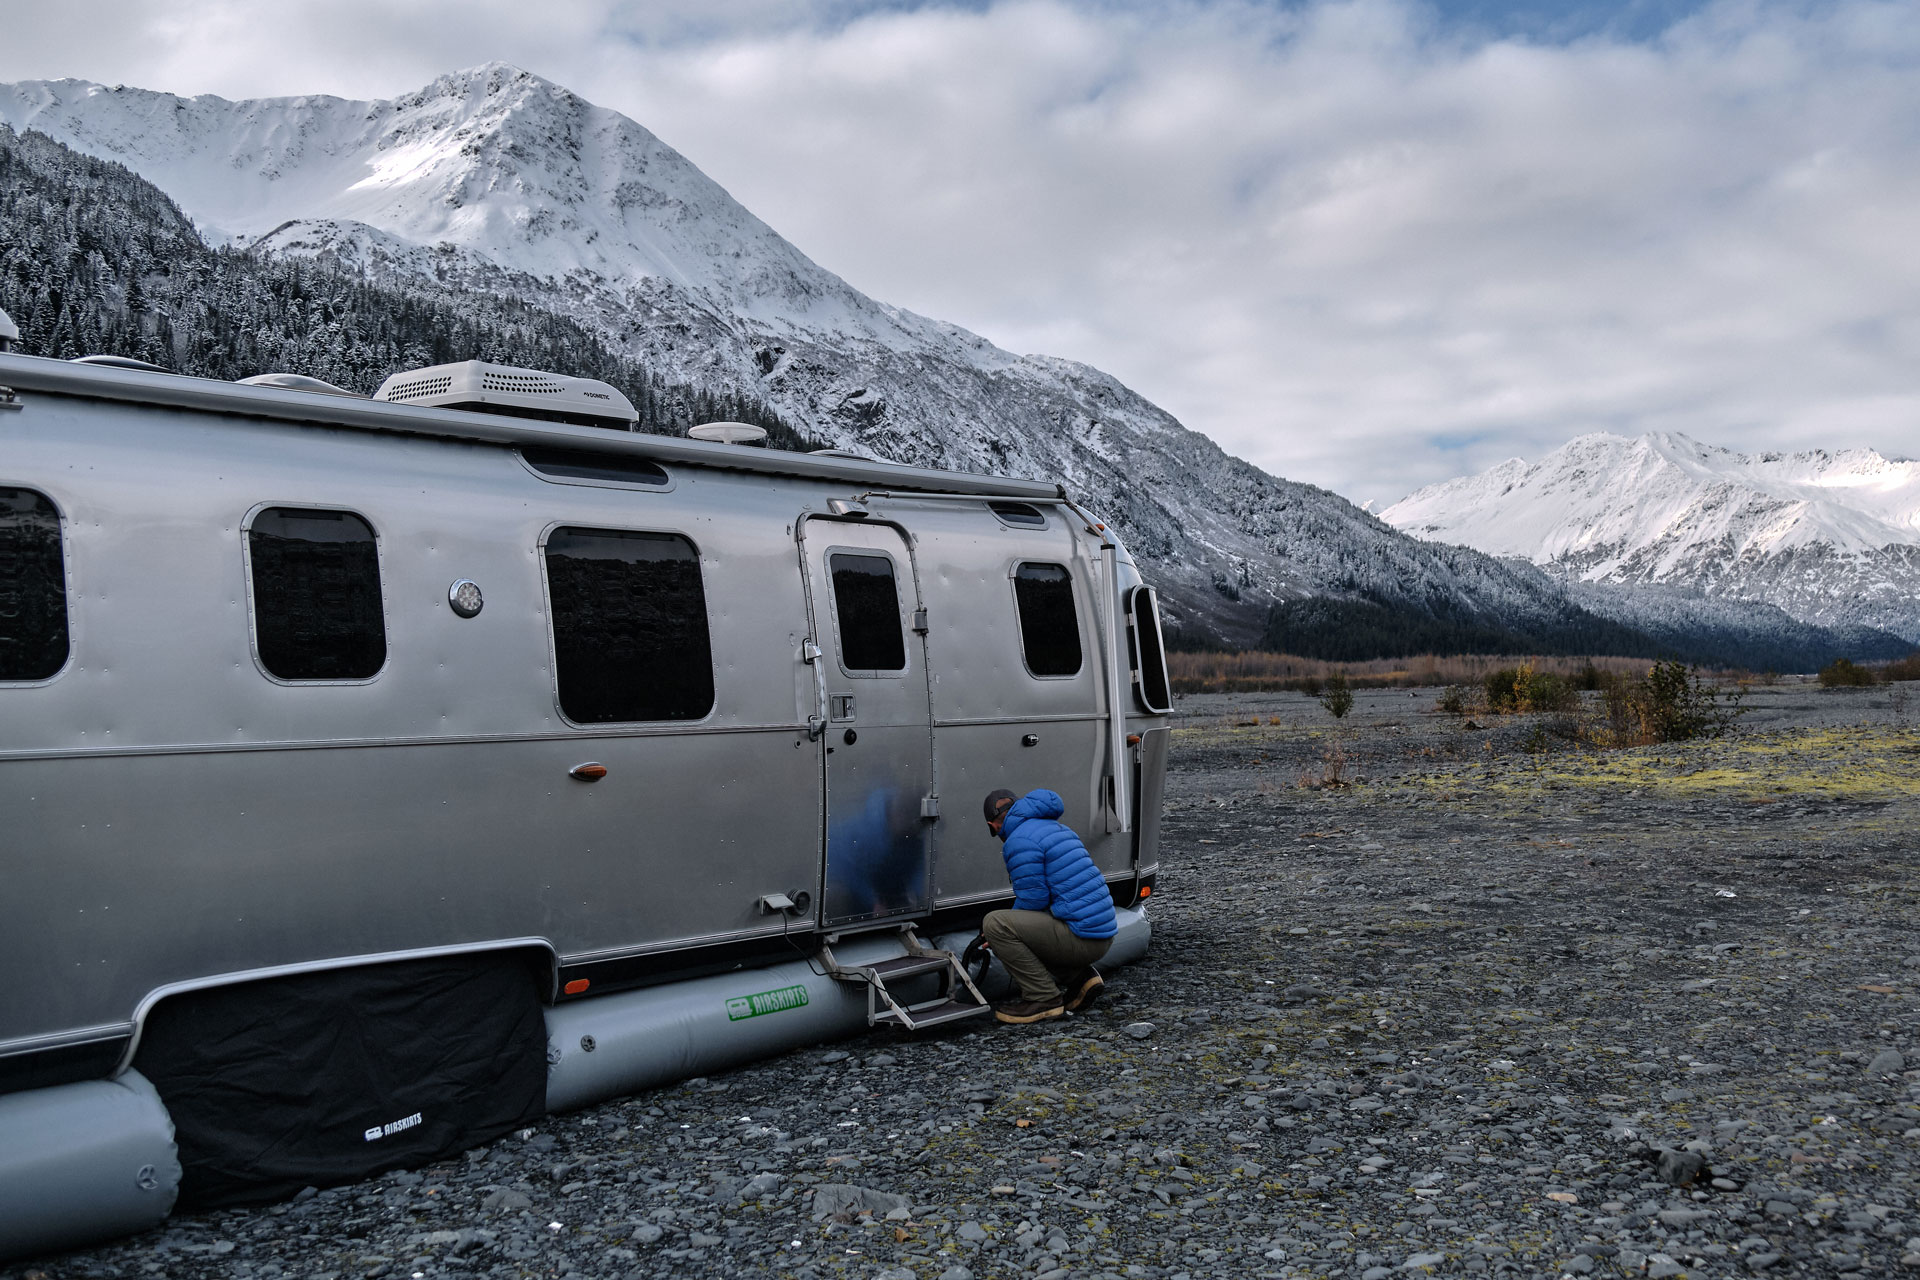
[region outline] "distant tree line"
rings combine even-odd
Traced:
[[[65,360],[89,353],[137,358],[183,374],[230,380],[272,371],[300,373],[369,395],[394,371],[472,358],[603,380],[629,396],[644,431],[674,435],[702,421],[739,420],[767,428],[773,446],[799,450],[820,447],[758,398],[734,388],[678,384],[613,351],[578,323],[516,298],[481,294],[437,296],[373,284],[325,263],[208,247],[172,199],[121,165],[80,154],[33,130],[21,135],[0,124],[0,303],[22,330],[21,351]]]
[[[1602,655],[1669,660],[1763,671],[1815,671],[1846,653],[1871,659],[1894,657],[1909,650],[1897,637],[1875,632],[1832,636],[1812,627],[1805,630],[1826,639],[1803,643],[1771,638],[1763,633],[1711,630],[1691,635],[1656,636],[1569,604],[1560,616],[1527,624],[1513,624],[1450,613],[1444,601],[1429,608],[1369,593],[1357,598],[1316,597],[1277,604],[1269,610],[1260,647],[1268,651],[1338,662],[1435,654],[1492,654],[1566,656]]]

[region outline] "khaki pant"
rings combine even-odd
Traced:
[[[1074,934],[1068,926],[1048,912],[1004,909],[987,913],[981,928],[993,954],[1004,965],[1018,985],[1023,1000],[1046,1002],[1062,997],[1062,983],[1103,957],[1111,945],[1111,939],[1086,939]]]

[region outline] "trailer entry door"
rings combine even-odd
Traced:
[[[799,523],[818,668],[816,686],[825,697],[817,712],[823,733],[826,803],[826,853],[820,910],[821,927],[834,929],[921,915],[930,909],[934,805],[931,716],[921,604],[911,550],[899,530],[885,524],[808,518]]]

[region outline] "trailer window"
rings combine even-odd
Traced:
[[[521,456],[529,467],[544,476],[559,480],[582,480],[624,485],[667,486],[671,479],[662,467],[645,459],[578,450],[526,447],[521,450]]]
[[[275,507],[258,511],[247,528],[256,643],[261,663],[272,676],[289,681],[367,680],[378,672],[386,660],[382,594],[375,533],[364,519],[347,511]]]
[[[1037,507],[1023,503],[1000,502],[988,504],[990,509],[1002,522],[1011,525],[1030,528],[1045,528],[1047,523],[1045,516]]]
[[[714,707],[714,684],[707,614],[697,552],[688,539],[673,534],[560,527],[548,537],[545,553],[561,712],[574,723],[592,723],[701,719]]]
[[[1148,710],[1164,714],[1171,711],[1168,676],[1155,592],[1151,587],[1134,587],[1130,602],[1130,629],[1136,678],[1136,692],[1142,705]]]
[[[1082,653],[1070,572],[1062,565],[1027,561],[1018,565],[1013,576],[1024,657],[1029,673],[1041,677],[1071,676],[1081,671]]]
[[[60,520],[51,502],[39,493],[24,489],[0,487],[0,681],[36,681],[51,678],[66,664],[69,644]]]
[[[885,555],[835,552],[829,558],[843,668],[851,672],[899,671],[906,667],[905,647],[893,561]]]

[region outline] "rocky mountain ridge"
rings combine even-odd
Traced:
[[[760,403],[807,437],[920,465],[1058,479],[1110,520],[1161,588],[1172,631],[1194,643],[1259,644],[1278,605],[1310,598],[1345,598],[1411,617],[1443,617],[1485,643],[1525,646],[1528,636],[1597,634],[1589,611],[1537,570],[1409,538],[1329,492],[1274,477],[1224,452],[1104,372],[1068,360],[1006,353],[979,335],[869,299],[801,253],[648,130],[535,75],[497,63],[442,77],[416,93],[374,103],[315,96],[234,102],[68,80],[0,85],[0,122],[124,165],[177,200],[203,234],[269,262],[310,261],[400,294],[455,307],[462,298],[506,299],[574,323],[656,380]]]

